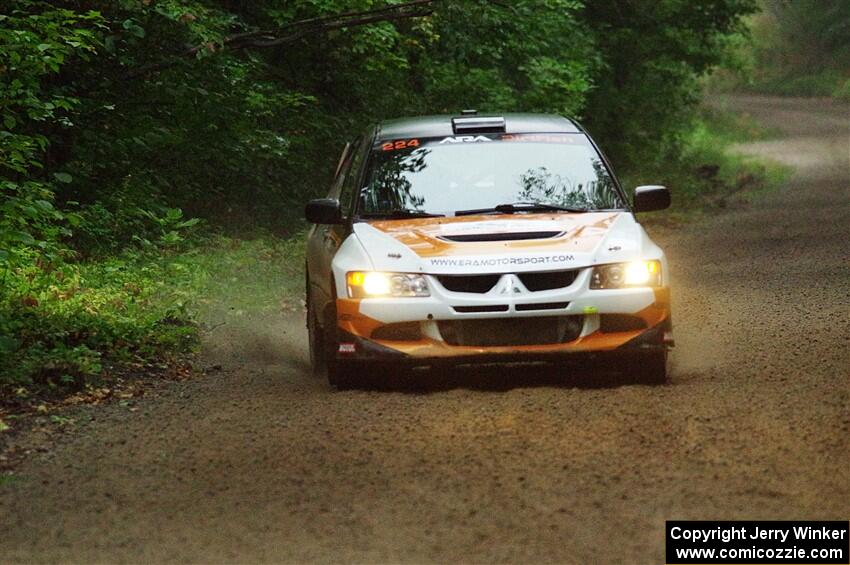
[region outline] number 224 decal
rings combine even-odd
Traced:
[[[390,151],[403,149],[408,148],[414,148],[419,147],[420,143],[418,139],[411,139],[407,140],[398,140],[390,142],[384,143],[380,146],[383,151]]]

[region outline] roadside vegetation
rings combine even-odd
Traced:
[[[300,309],[304,201],[324,193],[343,145],[371,121],[393,116],[454,111],[470,107],[493,112],[517,110],[558,112],[579,117],[606,150],[627,184],[666,182],[672,187],[678,210],[723,206],[724,194],[773,183],[777,172],[723,152],[728,143],[765,133],[717,111],[698,111],[701,78],[723,60],[725,47],[742,29],[741,19],[756,9],[751,0],[686,1],[474,0],[300,0],[239,3],[208,0],[161,0],[83,1],[61,4],[31,0],[9,0],[0,16],[0,400],[20,406],[48,394],[63,395],[149,366],[173,363],[196,348],[201,334],[217,323],[213,314]]]
[[[779,163],[742,155],[733,150],[734,144],[773,138],[781,134],[761,126],[745,115],[734,114],[718,106],[702,106],[695,113],[689,129],[683,136],[679,152],[675,159],[626,171],[620,180],[628,187],[659,183],[668,185],[675,194],[671,210],[650,217],[649,221],[675,225],[695,220],[699,216],[718,212],[728,207],[748,205],[755,196],[780,186],[790,175],[790,170]]]
[[[760,0],[758,12],[746,18],[748,33],[730,36],[732,47],[727,67],[713,77],[710,86],[717,90],[733,90],[789,96],[821,96],[850,101],[850,2],[843,0]]]

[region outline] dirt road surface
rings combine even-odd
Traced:
[[[208,345],[207,360],[224,364],[221,373],[179,384],[134,405],[87,409],[55,448],[28,459],[18,470],[19,480],[0,487],[0,562],[82,561],[349,561],[602,562],[663,563],[663,528],[665,519],[847,519],[850,515],[850,126],[849,109],[826,101],[737,98],[731,106],[785,133],[782,138],[745,145],[740,149],[794,165],[795,177],[780,191],[696,224],[654,234],[668,251],[673,268],[676,347],[670,386],[593,386],[593,375],[566,376],[514,368],[445,375],[425,390],[335,392],[308,374],[301,321],[286,323],[255,320],[243,327],[226,327]]]

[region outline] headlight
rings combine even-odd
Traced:
[[[652,260],[650,261],[638,261],[598,266],[593,269],[590,285],[590,289],[613,289],[627,287],[646,287],[661,286],[661,261]]]
[[[346,278],[349,297],[354,298],[381,297],[426,297],[430,296],[426,279],[422,275],[414,274],[353,271],[348,273]]]

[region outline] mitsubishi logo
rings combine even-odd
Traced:
[[[524,291],[517,277],[511,273],[503,276],[500,282],[498,291],[500,295],[522,294]]]

